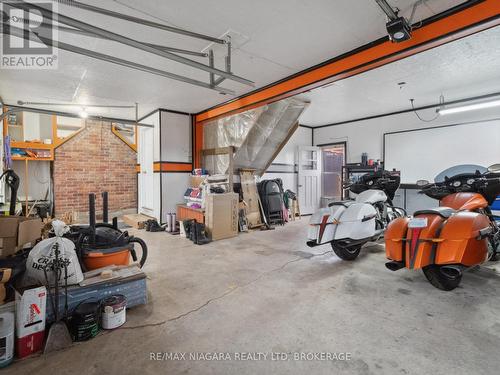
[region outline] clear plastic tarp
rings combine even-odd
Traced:
[[[234,115],[212,121],[204,125],[204,149],[232,146],[236,147],[234,158],[234,169],[245,168],[255,169],[257,175],[262,175],[277,154],[283,143],[287,141],[300,115],[309,103],[295,98],[289,98]],[[205,155],[204,160],[204,167],[212,174],[227,174],[229,160],[227,155]]]

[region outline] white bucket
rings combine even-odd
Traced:
[[[102,301],[102,308],[101,325],[103,329],[114,329],[119,327],[125,323],[126,319],[126,297],[122,295],[112,295]]]
[[[13,358],[14,350],[14,324],[15,320],[14,313],[10,312],[5,312],[0,314],[0,367],[4,367],[8,365],[12,362]]]

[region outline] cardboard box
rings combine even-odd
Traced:
[[[205,180],[207,176],[206,175],[194,176],[196,175],[191,175],[190,178],[190,187],[194,187],[198,188]]]
[[[16,350],[18,358],[22,358],[30,355],[42,350],[45,336],[46,304],[47,294],[46,288],[43,286],[28,289],[16,290],[15,296],[16,318]]]
[[[40,218],[28,218],[20,216],[0,216],[0,259],[13,254],[27,244],[34,242],[41,237],[42,222]]]
[[[147,220],[150,220],[154,218],[141,214],[129,214],[123,216],[122,219],[125,223],[137,229],[143,229]]]
[[[4,303],[6,296],[6,290],[5,285],[10,279],[12,275],[12,269],[10,268],[0,268],[0,305]]]
[[[216,240],[233,237],[238,235],[238,211],[239,195],[235,193],[226,193],[224,194],[211,194],[207,195],[206,200],[205,223],[207,232],[213,240]]]

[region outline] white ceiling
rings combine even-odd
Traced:
[[[440,94],[444,94],[445,101],[449,101],[500,92],[500,26],[485,31],[381,67],[309,92],[300,96],[311,101],[310,105],[300,118],[300,124],[315,126],[328,124],[412,108],[408,99],[413,98],[417,107],[439,103]],[[401,88],[397,83],[406,82]]]
[[[96,1],[80,0],[83,2],[182,28],[218,37],[230,30],[237,35],[232,64],[234,73],[254,81],[257,87],[261,87],[372,41],[385,35],[385,16],[373,0],[254,0],[250,1],[220,0],[215,1],[189,0],[178,1],[170,0],[118,0]],[[0,70],[0,94],[8,104],[19,101],[68,102],[83,104],[132,104],[138,101],[141,115],[160,107],[194,113],[233,98],[213,91],[63,51],[59,51],[58,70]],[[207,42],[141,26],[59,4],[59,12],[92,24],[142,41],[200,51],[208,46]],[[202,80],[208,81],[208,74],[114,42],[73,35],[61,32],[59,40],[86,48]],[[417,11],[415,20],[424,19],[464,2],[463,0],[427,0]],[[133,110],[100,110],[89,108],[90,113],[133,119]],[[408,17],[415,0],[390,0],[391,4],[401,9],[401,14]],[[222,86],[235,90],[239,96],[254,89],[231,81],[225,81]],[[216,66],[223,68],[223,60],[220,54],[216,60]]]

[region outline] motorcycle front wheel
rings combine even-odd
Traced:
[[[428,281],[435,287],[441,290],[450,291],[456,288],[461,283],[462,275],[452,278],[447,276],[441,272],[439,265],[432,264],[434,265],[425,266],[422,270]]]
[[[351,246],[343,246],[337,243],[333,242],[331,242],[331,246],[335,254],[340,258],[344,260],[351,261],[355,260],[358,256],[360,252],[362,245],[362,244]]]

